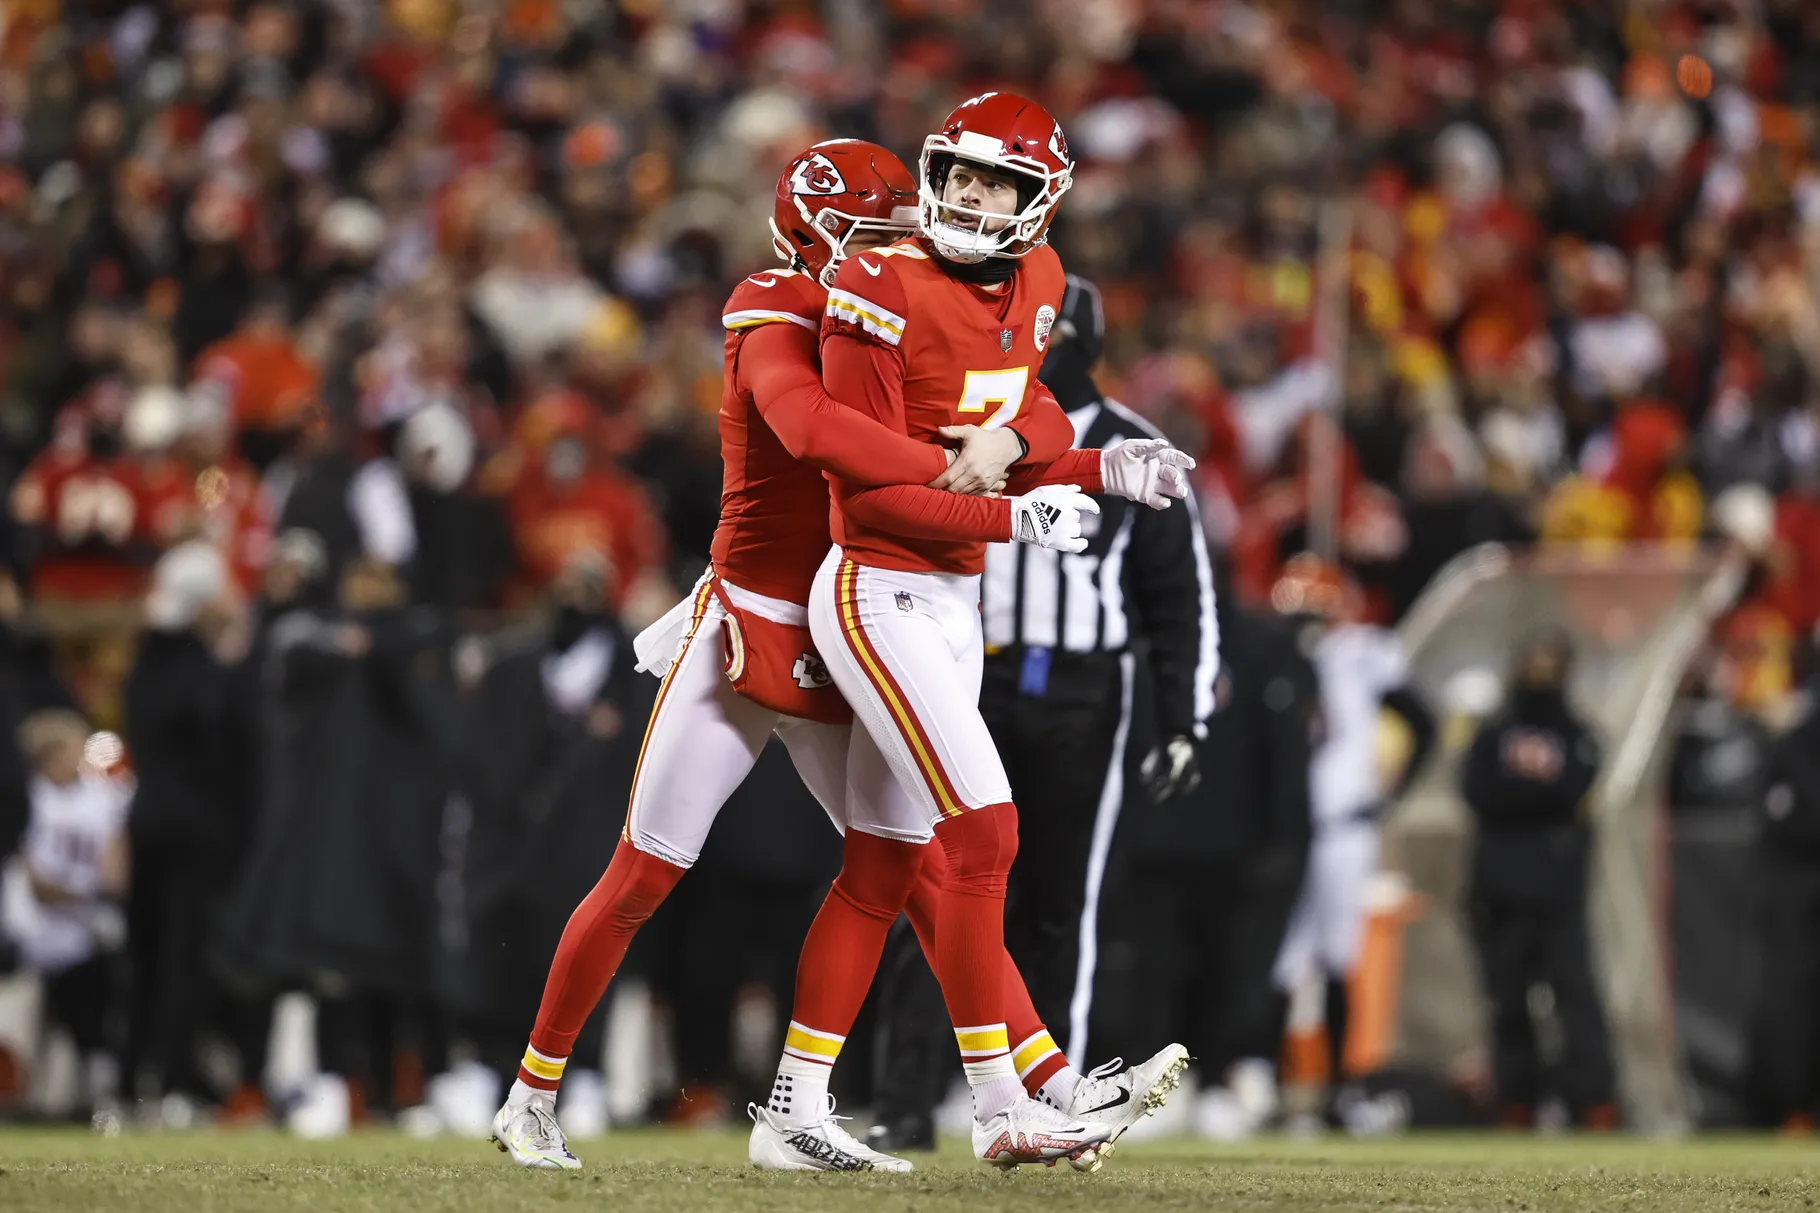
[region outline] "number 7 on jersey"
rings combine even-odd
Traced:
[[[1027,366],[995,370],[966,372],[957,412],[964,414],[986,412],[990,406],[999,406],[981,425],[985,429],[1001,428],[1014,419],[1020,410],[1030,370]]]

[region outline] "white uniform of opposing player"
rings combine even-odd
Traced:
[[[18,859],[5,871],[3,899],[5,928],[27,965],[40,973],[53,974],[90,960],[95,953],[97,936],[119,936],[119,911],[102,896],[106,856],[125,824],[129,795],[115,779],[88,771],[64,786],[38,775],[30,784],[31,817]],[[39,901],[32,890],[32,878],[72,895],[66,900]]]
[[[1379,830],[1374,816],[1382,794],[1376,753],[1378,720],[1384,696],[1407,681],[1407,661],[1397,636],[1386,628],[1341,622],[1328,628],[1313,653],[1327,732],[1311,763],[1310,782],[1314,835],[1307,874],[1275,967],[1277,987],[1290,992],[1316,979],[1346,977],[1356,963],[1364,920],[1366,890],[1379,862]]]

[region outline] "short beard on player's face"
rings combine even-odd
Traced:
[[[930,237],[943,261],[953,265],[970,266],[1003,258],[1002,237],[1017,223],[1020,199],[1017,176],[957,158],[944,165],[937,195],[930,210]],[[995,280],[1009,275],[992,275]]]
[[[934,209],[936,231],[933,235],[937,250],[945,260],[956,265],[971,266],[1007,259],[994,256],[996,249],[987,245],[988,240],[998,236],[1011,226],[1012,216],[1000,217],[988,214],[972,214],[952,208],[965,207],[969,211],[981,210],[974,200],[951,196],[950,191],[945,190],[941,201]]]

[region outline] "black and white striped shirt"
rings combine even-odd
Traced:
[[[984,636],[988,653],[1014,646],[1047,648],[1069,653],[1121,652],[1141,639],[1148,648],[1155,683],[1159,727],[1165,736],[1202,733],[1213,708],[1219,656],[1212,569],[1194,498],[1157,512],[1116,496],[1100,495],[1101,515],[1083,517],[1091,542],[1079,555],[1014,543],[989,546],[981,590]],[[1148,422],[1115,401],[1103,400],[1069,412],[1079,448],[1104,448],[1128,439],[1161,437]]]

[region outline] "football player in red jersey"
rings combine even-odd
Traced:
[[[950,469],[951,452],[891,429],[831,400],[821,385],[817,346],[827,278],[844,257],[906,235],[914,226],[914,187],[905,166],[877,145],[841,139],[816,145],[794,161],[780,179],[773,233],[791,268],[754,275],[736,287],[724,311],[726,374],[720,421],[725,469],[721,520],[712,547],[713,566],[692,595],[637,640],[641,665],[665,675],[634,780],[622,843],[602,880],[572,916],[556,955],[513,1093],[494,1119],[495,1138],[522,1166],[578,1167],[553,1116],[554,1097],[576,1037],[610,981],[633,935],[697,857],[720,806],[747,774],[773,731],[783,740],[805,782],[852,841],[848,861],[863,864],[868,840],[927,843],[929,818],[900,786],[829,680],[808,633],[808,588],[830,544],[826,469],[853,484],[898,486],[903,495],[879,507],[937,514],[954,495],[924,482],[992,488],[1013,460],[1040,461],[1066,452],[1073,431],[1052,400],[1005,433],[953,432],[967,445]],[[825,1100],[825,1073],[801,1123],[789,1123],[754,1161],[794,1169],[907,1169],[908,1164],[870,1151],[841,1130]],[[1068,492],[974,501],[988,517],[987,538],[1077,544],[1080,526]],[[924,853],[919,849],[888,904],[865,903],[882,934],[909,895]],[[825,1072],[839,1044],[824,1034],[806,1049]],[[869,964],[853,958],[862,999],[880,948],[873,946]],[[932,934],[935,898],[927,896],[919,918]]]
[[[1046,1102],[1031,1099],[1020,1081],[1018,1058],[1028,1043],[1010,1038],[1001,965],[1005,885],[1017,843],[1017,816],[1005,771],[977,706],[983,659],[978,582],[987,541],[1002,540],[989,514],[1001,502],[951,498],[912,502],[902,487],[860,485],[833,474],[835,544],[815,576],[809,607],[811,632],[834,680],[902,786],[916,798],[950,860],[940,897],[934,960],[974,1094],[975,1156],[1003,1165],[1090,1153],[1164,1097],[1179,1079],[1187,1053],[1175,1045],[1130,1071],[1043,1089]],[[832,396],[902,434],[926,440],[960,420],[1001,428],[1057,407],[1038,393],[1036,378],[1064,292],[1063,269],[1044,237],[1072,171],[1060,125],[1040,105],[1010,94],[989,93],[961,104],[924,144],[919,185],[919,237],[847,259],[836,273],[822,320],[824,380]],[[1114,492],[1162,509],[1185,494],[1190,458],[1161,441],[1142,441],[1103,451],[1072,451],[1036,474],[1051,479],[1063,474],[1091,492]],[[1009,492],[1026,488],[1031,474],[1019,468],[1010,475]]]

